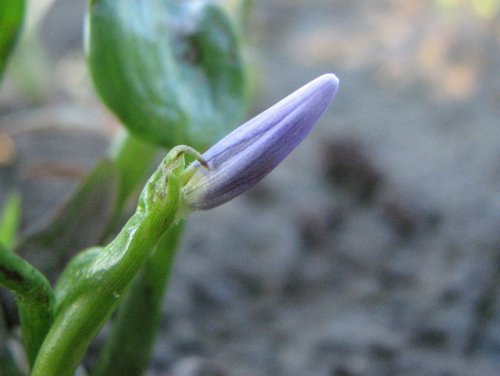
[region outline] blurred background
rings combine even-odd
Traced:
[[[249,118],[322,73],[335,72],[342,83],[335,102],[308,139],[279,168],[249,193],[213,211],[192,214],[171,280],[150,375],[286,375],[290,376],[441,375],[499,375],[500,367],[500,0],[329,0],[253,1],[246,43],[255,96]],[[106,152],[110,140],[121,126],[99,101],[92,88],[82,50],[82,29],[85,0],[30,1],[28,25],[0,89],[0,207],[13,186],[21,190],[23,202],[22,233],[34,231],[51,219],[82,178]]]

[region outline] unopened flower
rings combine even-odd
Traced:
[[[338,89],[338,78],[333,74],[325,74],[312,81],[227,135],[202,155],[207,166],[202,166],[198,160],[188,167],[189,180],[183,188],[183,197],[184,203],[190,210],[200,210],[209,209],[220,205],[230,200],[252,187],[263,178],[281,162],[308,134],[332,101]]]

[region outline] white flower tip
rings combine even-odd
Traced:
[[[329,91],[332,93],[332,97],[335,96],[336,92],[338,91],[339,85],[339,80],[337,76],[335,74],[331,73],[327,73],[320,76],[311,82],[311,84],[317,85],[323,87],[325,91]]]

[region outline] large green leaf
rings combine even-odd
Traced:
[[[1,0],[0,5],[0,78],[3,73],[6,65],[7,60],[14,46],[22,24],[24,14],[25,2],[24,0]]]
[[[87,23],[86,45],[89,65],[95,86],[104,101],[132,133],[151,142],[169,147],[179,144],[186,144],[198,148],[209,145],[227,133],[240,121],[246,108],[246,81],[237,36],[230,21],[220,6],[210,1],[193,1],[177,2],[169,0],[95,0],[90,2]]]

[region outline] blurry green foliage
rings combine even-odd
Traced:
[[[500,0],[435,0],[442,8],[450,10],[462,7],[471,9],[476,15],[484,19],[491,19],[495,18],[498,14],[500,10]]]
[[[0,76],[2,75],[5,69],[8,58],[14,46],[20,31],[22,24],[24,15],[25,1],[23,0],[2,0],[0,3]]]
[[[5,287],[10,290],[15,294],[21,325],[21,329],[27,357],[30,364],[33,364],[42,343],[52,323],[53,317],[53,305],[54,299],[53,292],[47,279],[37,270],[27,262],[0,243],[0,285]]]
[[[99,243],[104,235],[112,219],[116,204],[118,192],[118,168],[112,161],[102,160],[82,182],[63,207],[61,207],[52,220],[44,227],[22,239],[14,250],[22,256],[33,261],[42,272],[54,279],[62,270],[70,259],[80,250]]]
[[[90,3],[87,22],[86,45],[89,65],[95,86],[103,100],[133,134],[155,144],[168,147],[180,144],[187,144],[197,148],[202,148],[214,142],[238,124],[245,112],[247,91],[244,66],[240,54],[237,34],[224,10],[214,2],[200,1],[175,2],[167,0],[157,1],[129,0],[95,0]]]
[[[4,206],[0,212],[0,243],[1,243],[8,247],[11,247],[15,241],[21,218],[21,198],[18,193],[14,192],[8,196]]]

